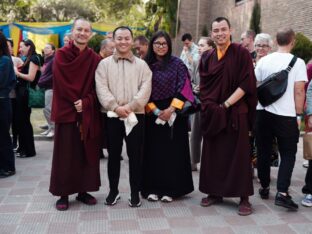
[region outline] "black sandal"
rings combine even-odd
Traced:
[[[64,196],[64,197],[62,196],[58,201],[57,199],[56,206],[55,204],[56,209],[60,211],[64,211],[68,209],[69,207],[68,196]]]
[[[76,200],[81,202],[87,205],[95,205],[97,202],[96,198],[95,198],[91,195],[87,193],[79,193],[77,197],[76,196]]]

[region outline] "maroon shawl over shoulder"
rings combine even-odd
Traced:
[[[257,102],[256,93],[256,79],[254,73],[254,69],[251,57],[248,51],[239,44],[231,43],[224,57],[218,62],[216,50],[211,50],[203,54],[201,58],[199,70],[200,72],[200,96],[202,104],[201,121],[201,126],[204,136],[213,136],[227,128],[232,128],[236,130],[239,128],[238,123],[238,114],[243,113],[248,113],[249,124],[250,130],[254,121]],[[228,110],[226,110],[219,105],[225,102],[235,91],[239,87],[246,92],[245,96]]]
[[[88,162],[93,163],[97,161],[99,152],[99,141],[101,132],[99,108],[95,90],[95,71],[100,60],[100,57],[89,48],[87,48],[81,52],[72,42],[69,45],[59,49],[56,53],[53,66],[53,97],[51,118],[56,124],[61,123],[68,123],[75,122],[82,124],[83,140],[86,154]],[[83,112],[78,114],[73,103],[80,99],[82,100]]]

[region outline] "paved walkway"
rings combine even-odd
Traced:
[[[127,200],[129,195],[127,159],[122,162],[122,168],[120,186],[121,200],[115,207],[108,207],[104,205],[104,199],[108,191],[106,160],[101,160],[102,184],[100,191],[94,194],[98,201],[98,205],[90,207],[74,201],[74,196],[70,196],[70,210],[63,212],[55,211],[54,204],[56,200],[48,191],[53,143],[46,141],[36,141],[38,157],[26,159],[16,159],[17,174],[12,177],[0,180],[0,233],[37,233],[41,234],[48,233],[135,233],[165,234],[174,233],[180,234],[215,233],[281,233],[285,234],[292,233],[312,233],[312,209],[300,206],[299,212],[290,212],[273,205],[273,195],[276,189],[272,188],[270,200],[263,201],[256,195],[250,198],[255,211],[253,215],[246,217],[241,217],[236,214],[238,199],[228,199],[222,204],[206,208],[200,207],[199,202],[203,195],[198,190],[198,172],[193,173],[194,182],[196,189],[192,194],[169,204],[165,204],[160,202],[152,203],[145,200],[140,208],[128,208]],[[301,190],[306,170],[302,166],[302,143],[299,143],[299,149],[296,166],[293,175],[291,194],[296,202],[300,202],[302,197]],[[273,188],[276,182],[276,169],[272,170]],[[259,184],[254,180],[255,192],[259,189]]]

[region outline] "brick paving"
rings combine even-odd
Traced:
[[[312,209],[300,206],[298,212],[290,212],[275,206],[273,198],[276,191],[274,187],[276,183],[276,168],[272,172],[271,198],[266,201],[261,200],[257,194],[250,198],[255,212],[251,216],[241,217],[236,214],[238,199],[225,199],[225,203],[205,208],[198,206],[203,195],[198,190],[198,172],[193,173],[194,182],[196,189],[192,194],[168,204],[157,202],[151,203],[143,199],[141,208],[129,208],[127,201],[129,194],[127,158],[122,163],[122,167],[120,184],[121,200],[115,207],[108,207],[104,205],[104,199],[108,191],[108,186],[106,164],[107,160],[101,160],[102,187],[99,192],[93,194],[98,200],[98,204],[94,206],[87,206],[75,201],[75,196],[70,196],[70,210],[62,212],[56,211],[54,207],[56,199],[48,191],[53,143],[48,141],[36,141],[37,157],[26,159],[16,159],[17,175],[4,179],[0,179],[0,234],[23,233],[41,233],[91,233],[160,234],[235,233],[281,233],[285,234],[296,233],[312,233]],[[290,192],[296,202],[300,202],[302,198],[301,190],[306,170],[302,166],[302,142],[299,142],[299,149]],[[255,192],[259,187],[258,181],[254,180]],[[124,159],[126,154],[123,151]]]

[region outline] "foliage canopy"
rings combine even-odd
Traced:
[[[307,62],[312,59],[312,41],[308,39],[305,35],[301,33],[297,33],[296,36],[296,40],[294,48],[292,49],[292,53],[298,57],[302,58],[305,62],[305,63],[309,63]]]
[[[135,27],[147,27],[147,35],[151,34],[161,29],[169,32],[172,36],[175,34],[176,22],[176,15],[178,0],[93,0],[10,0],[2,0],[0,7],[0,22],[11,22],[15,21],[26,22],[46,22],[50,21],[65,22],[71,21],[78,17],[78,16],[83,17],[93,22],[99,22],[112,23],[118,25],[129,25]]]

